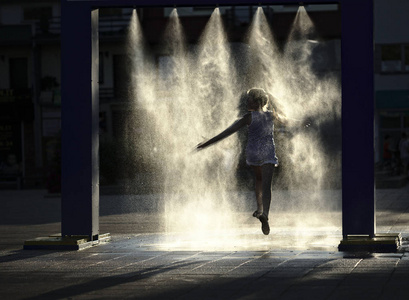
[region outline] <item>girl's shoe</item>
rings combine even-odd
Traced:
[[[261,214],[259,217],[259,219],[262,224],[262,231],[264,235],[268,235],[270,233],[270,229],[267,216],[265,214]]]

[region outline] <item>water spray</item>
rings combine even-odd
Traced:
[[[253,223],[250,213],[254,210],[255,202],[253,192],[241,192],[237,181],[236,170],[241,156],[241,143],[237,136],[232,136],[200,155],[191,155],[191,148],[202,140],[203,135],[213,136],[232,123],[239,113],[238,109],[241,92],[255,86],[260,86],[274,95],[278,104],[289,118],[301,120],[312,116],[317,129],[322,124],[340,120],[340,90],[336,80],[330,78],[318,79],[311,67],[311,49],[308,44],[316,43],[305,34],[313,30],[312,23],[305,11],[300,8],[297,17],[307,29],[302,31],[297,41],[290,36],[283,53],[279,51],[261,6],[257,10],[248,35],[248,50],[244,55],[249,63],[246,72],[238,72],[233,64],[232,55],[217,5],[194,51],[188,51],[184,39],[184,34],[176,12],[169,20],[169,28],[166,32],[164,49],[168,52],[167,71],[168,77],[156,78],[156,65],[147,58],[147,52],[138,51],[141,40],[133,38],[133,51],[128,53],[133,60],[133,93],[136,107],[142,112],[144,135],[133,137],[149,166],[160,172],[160,180],[164,195],[164,220],[168,232],[183,232],[193,240],[200,237],[201,241],[210,242],[214,237],[239,231],[261,235],[258,223]],[[282,161],[278,175],[283,185],[273,192],[271,208],[272,230],[277,230],[281,226],[304,228],[310,224],[340,224],[340,219],[320,220],[323,211],[334,205],[330,200],[337,199],[322,192],[327,179],[340,173],[340,157],[338,153],[329,155],[319,141],[319,131],[312,130],[308,133],[280,128],[276,133],[277,147],[280,151]],[[309,213],[310,218],[296,217],[294,213],[301,210]],[[238,82],[245,82],[250,86],[244,86]],[[300,24],[294,23],[292,31]],[[154,146],[158,151],[152,152]]]

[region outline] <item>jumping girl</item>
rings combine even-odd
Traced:
[[[262,225],[262,232],[267,236],[270,231],[268,220],[271,199],[272,179],[275,166],[279,164],[276,155],[274,139],[274,122],[287,123],[287,119],[279,114],[275,108],[267,111],[267,104],[273,100],[273,97],[260,88],[252,88],[246,92],[247,100],[247,110],[250,111],[222,132],[207,141],[197,145],[197,149],[203,149],[231,135],[243,127],[247,125],[248,129],[248,139],[246,149],[246,163],[253,168],[255,176],[255,190],[257,206],[257,210],[252,215],[259,219]]]

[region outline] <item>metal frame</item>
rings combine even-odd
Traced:
[[[173,0],[62,0],[62,144],[62,236],[86,235],[94,240],[99,238],[99,224],[98,111],[98,8],[105,7],[198,6],[280,4],[301,4],[293,0],[266,1],[236,0],[232,1],[224,0],[215,1],[207,0],[191,1]],[[374,150],[374,109],[373,66],[373,0],[362,0],[314,1],[304,0],[303,4],[320,4],[339,3],[342,11],[342,180],[342,227],[344,239],[351,235],[364,235],[371,238],[375,236]]]

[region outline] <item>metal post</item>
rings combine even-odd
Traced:
[[[342,137],[342,224],[343,238],[338,248],[342,251],[362,250],[388,252],[397,250],[401,244],[401,233],[376,233],[375,181],[374,175],[374,77],[373,0],[354,1],[350,0],[343,0],[341,4],[342,16]]]
[[[98,149],[99,145],[98,126],[99,113],[98,86],[98,10],[92,10],[89,2],[79,2],[62,1],[62,12],[62,138],[62,237],[71,236],[88,236],[90,240],[98,239],[99,229],[99,188]]]
[[[374,135],[373,126],[374,122],[373,49],[373,5],[372,0],[364,1],[343,1],[341,6],[342,14],[342,133],[342,207],[343,211],[342,220],[344,238],[350,235],[366,235],[373,238],[375,232],[375,205],[374,182]]]

